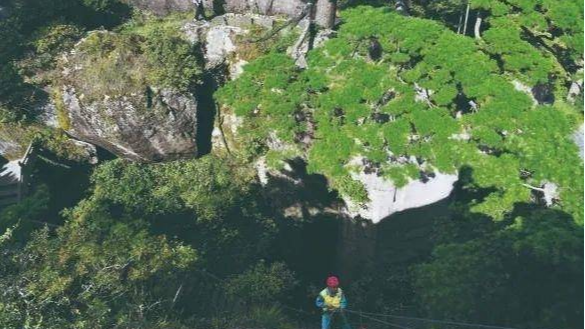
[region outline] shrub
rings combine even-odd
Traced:
[[[274,303],[278,298],[283,296],[286,292],[291,290],[295,286],[296,282],[293,273],[288,269],[284,263],[275,263],[268,265],[262,261],[257,264],[245,272],[231,278],[226,284],[226,289],[229,295],[235,298],[242,299],[253,305],[265,305]]]
[[[269,306],[265,307],[254,307],[249,313],[249,320],[250,324],[253,328],[264,329],[294,329],[295,327],[290,321],[280,308],[273,306]]]

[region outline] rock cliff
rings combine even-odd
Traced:
[[[281,15],[296,18],[302,15],[304,11],[308,9],[307,1],[299,0],[224,0],[220,1],[214,0],[203,0],[203,6],[209,14],[218,15],[222,15],[226,13],[249,14],[256,14],[274,16]],[[174,12],[183,12],[194,11],[195,8],[192,0],[124,0],[128,4],[143,10],[147,10],[158,15],[164,15]],[[333,26],[335,18],[336,6],[334,1],[326,0],[318,0],[314,8],[310,10],[315,19],[316,23],[320,26],[328,28]]]

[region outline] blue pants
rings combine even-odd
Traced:
[[[336,322],[341,322],[341,328],[344,329],[351,329],[351,327],[345,313],[343,311],[339,311],[337,312],[324,312],[322,315],[322,324],[321,328],[324,329],[333,329],[331,326],[334,317],[336,320]]]

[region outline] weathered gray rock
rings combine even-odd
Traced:
[[[169,90],[163,90],[153,91],[152,101],[148,101],[146,95],[130,95],[112,99],[106,96],[100,101],[94,101],[88,104],[83,103],[73,87],[65,86],[63,92],[63,102],[67,109],[71,124],[70,134],[83,141],[98,145],[122,157],[137,161],[148,162],[194,156],[197,152],[196,136],[197,128],[196,108],[197,104],[194,97]]]
[[[255,14],[225,14],[214,18],[210,21],[195,21],[185,24],[182,29],[190,42],[202,44],[205,61],[205,68],[208,70],[215,70],[224,64],[228,74],[227,79],[234,79],[243,72],[243,67],[247,62],[239,57],[238,50],[238,39],[248,34],[251,28],[260,26],[268,30],[272,28],[278,19],[273,17]]]
[[[319,47],[334,36],[336,32],[330,29],[320,29],[314,36],[312,41],[309,20],[304,18],[297,26],[301,28],[301,32],[296,42],[287,50],[287,54],[293,58],[297,66],[301,68],[305,68],[308,66],[306,56],[311,46],[315,48]]]
[[[204,0],[204,8],[209,11],[217,14],[230,13],[256,13],[266,15],[281,15],[294,16],[299,14],[305,6],[302,0],[225,0],[221,1],[213,0]],[[123,0],[128,4],[144,10],[148,10],[158,15],[165,15],[172,12],[179,12],[194,11],[195,7],[192,0]]]
[[[214,0],[204,0],[203,3],[205,9],[210,12],[220,15],[227,13],[248,14],[256,14],[273,16],[280,15],[296,18],[302,15],[307,7],[306,1],[300,0],[224,0],[220,1]],[[174,12],[186,12],[191,11],[195,12],[195,6],[191,0],[123,0],[128,4],[134,6],[143,10],[147,10],[157,15],[164,15]],[[318,0],[315,7],[314,13],[315,21],[320,27],[330,28],[334,25],[336,8],[335,2],[328,0]]]
[[[48,127],[58,128],[59,126],[57,113],[56,106],[52,99],[50,98],[40,103],[35,106],[35,111],[37,114],[37,120],[45,125],[50,126]]]
[[[157,15],[166,15],[173,12],[179,12],[194,11],[194,6],[192,0],[121,0],[130,5],[143,10],[147,10]]]
[[[574,103],[578,96],[582,94],[583,92],[583,80],[579,80],[571,83],[567,96],[567,100],[571,103]]]
[[[200,43],[203,49],[205,61],[205,69],[210,70],[215,69],[222,65],[227,65],[228,72],[232,71],[230,64],[236,64],[238,60],[237,56],[228,61],[229,56],[235,53],[237,49],[236,44],[236,37],[247,34],[254,21],[253,17],[260,17],[256,15],[227,14],[214,18],[211,22],[201,21],[190,22],[183,26],[182,30],[190,41],[194,43]],[[238,72],[237,68],[234,72]],[[261,21],[266,22],[266,20]]]

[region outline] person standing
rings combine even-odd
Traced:
[[[339,286],[339,279],[335,276],[331,276],[327,278],[326,283],[327,287],[320,292],[316,299],[316,306],[322,310],[322,322],[321,329],[332,329],[331,325],[334,318],[341,320],[342,325],[342,329],[352,329],[349,323],[345,312],[344,311],[347,307],[347,300],[342,290]]]

